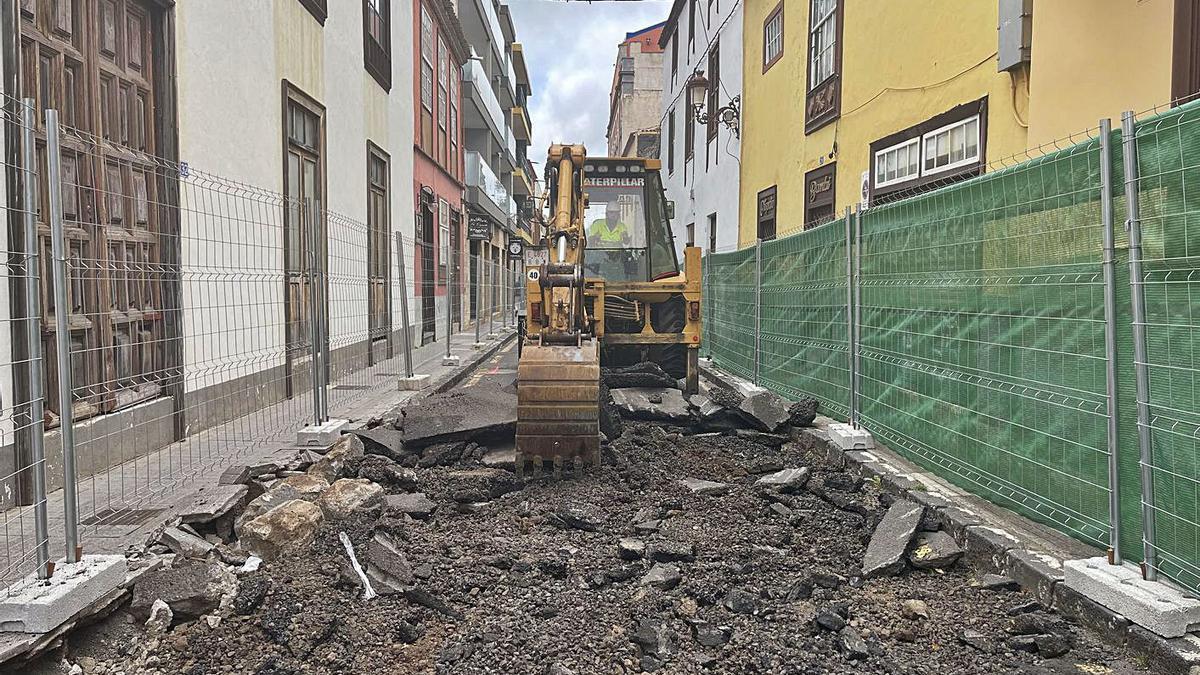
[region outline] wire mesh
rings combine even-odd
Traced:
[[[3,550],[0,554],[0,585],[9,593],[21,586],[21,581],[36,572],[46,573],[45,561],[50,559],[51,552],[62,549],[61,524],[52,528],[47,519],[46,477],[56,469],[33,444],[42,437],[42,421],[37,411],[44,406],[44,394],[39,397],[33,378],[40,380],[44,364],[42,339],[30,342],[28,334],[41,335],[41,312],[27,302],[28,290],[38,291],[43,284],[36,246],[30,246],[26,231],[29,218],[40,218],[38,200],[27,200],[22,193],[27,184],[34,189],[39,173],[37,164],[25,162],[25,142],[32,139],[37,127],[27,121],[33,116],[21,101],[0,94],[4,123],[19,131],[22,153],[0,153],[0,163],[8,174],[17,176],[20,180],[0,188],[0,193],[8,205],[10,233],[0,244],[5,264],[0,269],[0,296],[7,300],[0,305],[0,450],[0,507],[3,513]]]
[[[1102,547],[1108,543],[1107,424],[1099,165],[1099,142],[1094,140],[947,188],[869,210],[862,215],[861,310],[862,415],[869,429],[888,444],[944,476],[996,501]]]
[[[1135,126],[1143,261],[1142,277],[1133,279],[1135,292],[1141,292],[1145,302],[1146,366],[1149,378],[1149,424],[1151,439],[1149,466],[1152,484],[1146,503],[1154,520],[1153,538],[1148,542],[1154,554],[1156,571],[1191,589],[1200,589],[1200,371],[1200,184],[1200,105],[1191,103],[1143,120]]]
[[[849,380],[847,302],[847,244],[844,218],[762,245],[761,384],[791,398],[812,397],[819,401],[823,410],[844,418],[848,416]]]
[[[755,297],[756,281],[755,249],[748,248],[726,253],[710,253],[706,258],[708,262],[709,287],[710,293],[707,303],[710,315],[706,323],[707,336],[711,343],[711,355],[714,363],[742,377],[753,378],[755,373]]]
[[[128,513],[200,472],[231,463],[258,448],[272,447],[312,416],[312,284],[310,247],[319,246],[305,227],[310,216],[302,203],[277,193],[207,173],[65,127],[62,134],[63,217],[69,252],[68,279],[70,362],[81,522],[95,533],[127,523]],[[61,310],[49,302],[47,314]]]

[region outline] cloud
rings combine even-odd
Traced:
[[[528,106],[534,134],[528,156],[540,167],[550,144],[554,142],[584,143],[592,155],[607,154],[607,129],[610,92],[618,46],[625,34],[665,20],[670,10],[670,0],[642,0],[638,2],[564,2],[553,0],[507,0],[515,24],[517,39],[523,44],[533,92]]]

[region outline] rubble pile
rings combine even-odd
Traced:
[[[494,673],[880,673],[1133,672],[1119,653],[1035,603],[1009,580],[969,566],[956,542],[920,506],[882,493],[877,485],[834,468],[795,425],[812,424],[815,402],[791,404],[769,393],[745,397],[726,389],[684,399],[676,387],[614,387],[613,404],[624,416],[623,431],[603,444],[604,465],[574,480],[521,482],[511,469],[511,448],[503,448],[500,414],[490,414],[480,435],[461,425],[435,432],[413,407],[398,423],[354,432],[323,453],[302,452],[289,464],[230,469],[224,498],[189,521],[168,523],[144,552],[147,571],[135,582],[132,602],[104,624],[73,637],[56,657],[81,673],[282,674],[331,672]],[[427,409],[446,419],[456,414],[436,403]]]

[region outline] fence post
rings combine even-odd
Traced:
[[[850,417],[846,421],[858,429],[858,346],[857,299],[854,295],[854,288],[858,275],[854,265],[854,253],[858,248],[854,243],[854,233],[857,229],[858,211],[846,206],[846,365],[850,372]]]
[[[856,396],[855,385],[856,376],[854,356],[855,352],[854,289],[853,243],[854,223],[854,213],[847,206],[844,213],[845,229],[846,259],[846,277],[847,281],[846,296],[847,350],[849,411],[848,422],[853,424],[857,421],[856,408]]]
[[[35,216],[37,196],[36,191],[37,165],[34,132],[36,101],[26,97],[21,104],[21,143],[24,239],[26,248],[25,271],[26,310],[28,314],[26,325],[26,336],[29,363],[28,376],[30,427],[28,431],[33,477],[35,535],[37,539],[36,554],[38,577],[44,579],[50,577],[48,514],[47,510],[44,435],[44,362],[41,329],[42,316],[40,282],[40,247]]]
[[[1109,539],[1112,564],[1121,564],[1119,496],[1118,432],[1117,421],[1118,410],[1117,389],[1115,272],[1115,242],[1113,204],[1111,131],[1111,120],[1106,118],[1100,121],[1100,154],[1101,208],[1103,255],[1102,260],[1104,291],[1106,370],[1106,391],[1108,471],[1109,501],[1108,508],[1110,524]]]
[[[755,245],[755,291],[754,295],[755,309],[753,367],[753,381],[756,386],[760,383],[761,330],[761,300],[762,278],[762,239],[757,237]]]
[[[483,291],[482,276],[483,269],[482,262],[482,254],[483,242],[476,245],[480,252],[474,256],[475,265],[474,269],[475,299],[474,317],[475,329],[475,345],[478,349],[481,344],[481,336],[482,314],[483,299],[482,295]]]
[[[400,287],[401,315],[404,355],[405,379],[414,377],[412,357],[409,318],[408,292],[404,254],[403,233],[398,231],[395,233],[398,269],[398,276]]]
[[[306,198],[304,203],[306,231],[308,241],[307,270],[309,309],[308,317],[309,322],[310,355],[312,386],[314,426],[319,426],[324,422],[321,401],[321,366],[320,330],[319,326],[316,260],[316,213],[313,198]]]
[[[445,360],[449,361],[452,357],[451,350],[451,340],[453,333],[453,310],[454,276],[455,256],[451,246],[447,244],[447,254],[446,267],[447,271],[446,288],[446,339]]]
[[[1158,577],[1155,523],[1155,499],[1149,404],[1149,384],[1147,362],[1146,323],[1143,281],[1137,151],[1134,112],[1127,111],[1122,114],[1122,134],[1127,214],[1126,226],[1128,231],[1135,378],[1136,378],[1138,439],[1140,458],[1144,555],[1142,567],[1143,577],[1152,582]]]
[[[73,417],[73,378],[71,366],[68,287],[67,265],[68,255],[65,242],[62,199],[60,131],[57,110],[47,109],[45,113],[47,141],[47,178],[52,242],[56,332],[57,378],[59,390],[60,431],[63,456],[64,527],[66,542],[66,563],[78,562],[80,556],[78,530],[78,505],[76,479],[76,464]]]
[[[489,339],[493,339],[496,337],[494,329],[494,319],[496,298],[497,292],[496,293],[497,276],[495,266],[489,260],[489,266],[490,270],[489,277],[490,282],[489,286],[488,319],[489,326],[488,335]]]
[[[854,219],[854,268],[853,272],[854,286],[854,324],[853,339],[854,349],[853,354],[855,410],[855,414],[852,424],[855,429],[859,428],[861,421],[861,268],[862,242],[862,221],[863,215],[860,209],[856,205]]]

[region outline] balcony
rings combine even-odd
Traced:
[[[515,84],[519,86],[523,85],[527,91],[530,87],[530,81],[523,51],[523,44],[514,42],[511,46],[513,64],[516,76]]]
[[[506,123],[503,109],[492,88],[490,80],[479,60],[472,58],[463,65],[463,98],[472,103],[465,107],[463,122],[468,129],[488,128],[496,138],[504,138],[506,134]]]
[[[479,152],[469,150],[464,153],[468,201],[479,206],[497,221],[502,223],[507,222],[509,214],[515,210],[515,204],[504,185]]]
[[[534,189],[530,177],[526,175],[525,170],[518,168],[513,170],[513,194],[520,197],[532,195]]]
[[[525,142],[531,141],[532,137],[532,131],[530,122],[525,108],[521,106],[515,106],[511,109],[512,113],[512,125],[513,134],[517,140]]]

